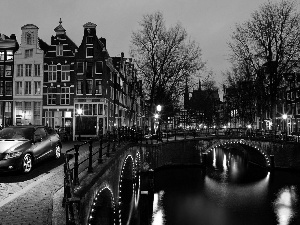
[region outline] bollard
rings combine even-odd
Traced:
[[[93,172],[92,161],[93,154],[92,150],[92,146],[93,140],[89,140],[89,162],[88,173],[92,173]]]
[[[176,140],[176,128],[174,132],[175,132],[175,142]]]
[[[74,173],[73,171],[74,176],[73,179],[74,177],[73,184],[76,185],[74,186],[79,185],[78,169],[79,167],[78,161],[79,151],[79,145],[75,144],[77,145],[74,145],[75,150],[74,157],[75,155],[74,169]]]
[[[100,165],[103,161],[102,156],[102,151],[103,147],[102,149],[103,142],[103,138],[101,135],[100,139],[99,150],[98,162]]]

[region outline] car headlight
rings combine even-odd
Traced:
[[[10,153],[6,153],[4,157],[4,160],[18,157],[23,153],[21,152],[12,152]]]

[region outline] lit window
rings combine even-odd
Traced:
[[[13,60],[13,51],[12,50],[8,50],[7,53],[7,60]]]
[[[59,56],[63,56],[63,44],[60,44],[56,46],[56,55]]]
[[[92,47],[87,47],[86,50],[86,57],[88,58],[89,57],[93,57],[94,56],[94,52]]]
[[[77,80],[77,94],[83,94],[83,80]]]
[[[40,64],[36,64],[34,65],[35,67],[35,76],[39,77],[40,75]]]
[[[33,49],[28,49],[30,50],[25,50],[25,56],[26,58],[34,56],[33,55]]]
[[[16,95],[22,95],[22,89],[23,91],[22,86],[22,82],[16,82]]]
[[[70,81],[70,65],[62,65],[62,69],[61,78],[62,81]]]
[[[4,61],[5,57],[5,55],[4,51],[0,51],[0,61]]]
[[[31,81],[25,81],[25,95],[31,95]]]
[[[57,66],[55,65],[49,65],[48,77],[48,81],[50,82],[54,81],[54,83],[57,79]]]
[[[41,93],[41,82],[39,81],[34,81],[34,94],[36,95],[40,95]]]
[[[91,80],[86,80],[86,94],[92,94],[93,86],[93,81]]]
[[[102,81],[100,80],[95,80],[95,94],[100,95],[102,95]]]
[[[62,87],[61,90],[61,105],[69,105],[70,103],[70,88],[68,87]]]
[[[31,71],[32,65],[30,64],[26,64],[25,67],[25,76],[31,76]]]
[[[17,67],[17,76],[19,77],[23,76],[23,64],[18,64]]]
[[[10,65],[6,65],[5,70],[5,76],[8,76],[6,77],[11,76],[12,76],[12,66]]]
[[[5,95],[7,96],[11,96],[12,94],[12,81],[8,81],[6,82],[5,83]]]

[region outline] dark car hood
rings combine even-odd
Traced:
[[[10,140],[0,139],[0,153],[10,152],[7,150],[12,149],[12,150],[24,144],[29,142],[29,140],[16,140],[8,139]]]

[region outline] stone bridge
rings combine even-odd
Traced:
[[[202,138],[198,137],[153,144],[134,144],[124,146],[113,153],[109,158],[105,159],[103,164],[97,165],[92,173],[83,173],[80,179],[80,183],[75,190],[75,194],[80,200],[80,224],[130,224],[131,220],[139,216],[136,211],[140,203],[141,192],[149,187],[149,183],[145,186],[143,174],[150,170],[154,170],[165,166],[184,165],[193,165],[204,166],[206,157],[210,152],[217,148],[224,147],[233,147],[239,150],[249,153],[251,161],[266,168],[276,167],[296,169],[300,169],[300,152],[299,143],[292,143],[274,142],[266,140],[261,140],[237,138],[228,138],[208,137]]]

